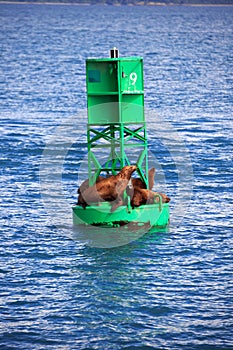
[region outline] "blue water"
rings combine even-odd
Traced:
[[[233,216],[232,161],[233,131],[233,7],[188,7],[182,6],[136,7],[33,5],[0,4],[0,36],[1,58],[0,63],[1,173],[0,298],[0,349],[57,349],[178,349],[213,350],[233,349],[233,285],[232,278]],[[106,57],[113,46],[118,47],[121,56],[139,55],[144,57],[145,85],[145,106],[147,113],[150,161],[156,168],[156,189],[167,193],[171,198],[171,223],[169,231],[147,234],[116,229],[110,232],[89,228],[85,232],[72,226],[71,206],[75,203],[77,186],[85,172],[86,150],[86,129],[85,58],[90,57]]]

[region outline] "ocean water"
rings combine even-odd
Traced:
[[[232,280],[233,214],[232,162],[233,130],[233,6],[200,6],[196,7],[174,6],[133,7],[13,4],[0,4],[0,46],[1,50],[0,71],[1,188],[0,247],[0,349],[8,350],[71,349],[107,349],[214,350],[233,349],[233,284]],[[110,48],[118,47],[121,56],[138,55],[144,57],[145,89],[145,103],[151,164],[156,166],[155,187],[171,196],[171,223],[168,231],[155,233],[98,230],[91,227],[85,231],[72,227],[72,205],[76,202],[77,188],[85,171],[86,153],[86,115],[85,58],[90,57],[108,57]]]

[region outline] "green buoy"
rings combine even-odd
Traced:
[[[110,58],[96,59],[86,59],[86,68],[87,103],[88,111],[87,137],[88,151],[88,174],[89,186],[94,185],[99,176],[108,176],[115,175],[126,165],[137,165],[136,175],[143,181],[147,189],[149,188],[148,171],[148,146],[144,108],[143,57],[119,57],[117,49],[112,49]],[[130,198],[125,190],[124,197],[124,205],[119,206],[116,210],[111,212],[111,202],[104,202],[92,203],[85,208],[80,205],[73,206],[73,221],[74,225],[86,224],[91,225],[114,227],[124,225],[130,222],[136,225],[148,227],[154,229],[167,227],[169,223],[169,204],[162,201],[162,197],[158,194],[154,204],[146,204],[132,209],[130,202]],[[108,158],[103,160],[103,150],[107,150]]]

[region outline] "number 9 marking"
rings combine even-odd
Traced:
[[[132,72],[129,77],[132,83],[132,85],[135,85],[137,80],[137,74],[134,72]]]

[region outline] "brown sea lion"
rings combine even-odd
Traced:
[[[84,208],[88,205],[92,203],[107,201],[116,201],[113,208],[112,206],[112,211],[114,211],[117,207],[121,205],[122,201],[122,196],[127,186],[132,174],[138,167],[134,165],[130,165],[132,166],[127,166],[123,167],[121,171],[117,175],[113,175],[107,178],[105,178],[98,182],[94,185],[89,187],[83,191],[80,195],[78,199],[78,204],[83,206]]]
[[[79,194],[85,191],[89,186],[89,179],[85,179],[87,180],[83,181],[79,188],[78,187],[77,193]],[[103,180],[104,179],[106,178],[102,176],[98,176],[96,180],[96,184],[97,183]]]
[[[134,190],[131,200],[131,204],[132,208],[137,207],[144,204],[153,204],[159,201],[158,195],[160,195],[162,197],[162,201],[163,203],[167,203],[171,200],[170,199],[167,195],[162,193],[156,192],[149,190],[136,187]],[[131,191],[130,195],[132,193]]]
[[[82,196],[82,194],[86,189],[90,187],[89,184],[89,179],[86,179],[86,180],[82,182],[82,183],[78,189],[77,192],[79,195],[77,204],[80,205],[80,204],[85,202]],[[98,176],[96,180],[96,184],[97,183],[103,180],[104,179],[106,178],[102,176]]]
[[[154,183],[155,168],[154,167],[150,169],[149,168],[148,175],[148,181],[149,189],[152,190]],[[144,189],[146,189],[146,185],[144,181],[139,178],[132,178],[132,184],[134,188],[137,187]]]
[[[154,183],[155,169],[153,166],[150,170],[149,168],[148,174],[148,178],[149,190],[153,190],[152,189],[154,185]]]
[[[148,170],[148,177],[149,189],[152,190],[154,183],[155,168],[154,167]],[[145,188],[146,190],[146,185],[144,181],[139,178],[131,178],[133,187]],[[79,188],[78,187],[77,193],[80,194],[84,192],[89,186],[89,179],[85,179],[87,180],[83,181]],[[102,176],[98,176],[96,180],[96,184],[106,178]]]

